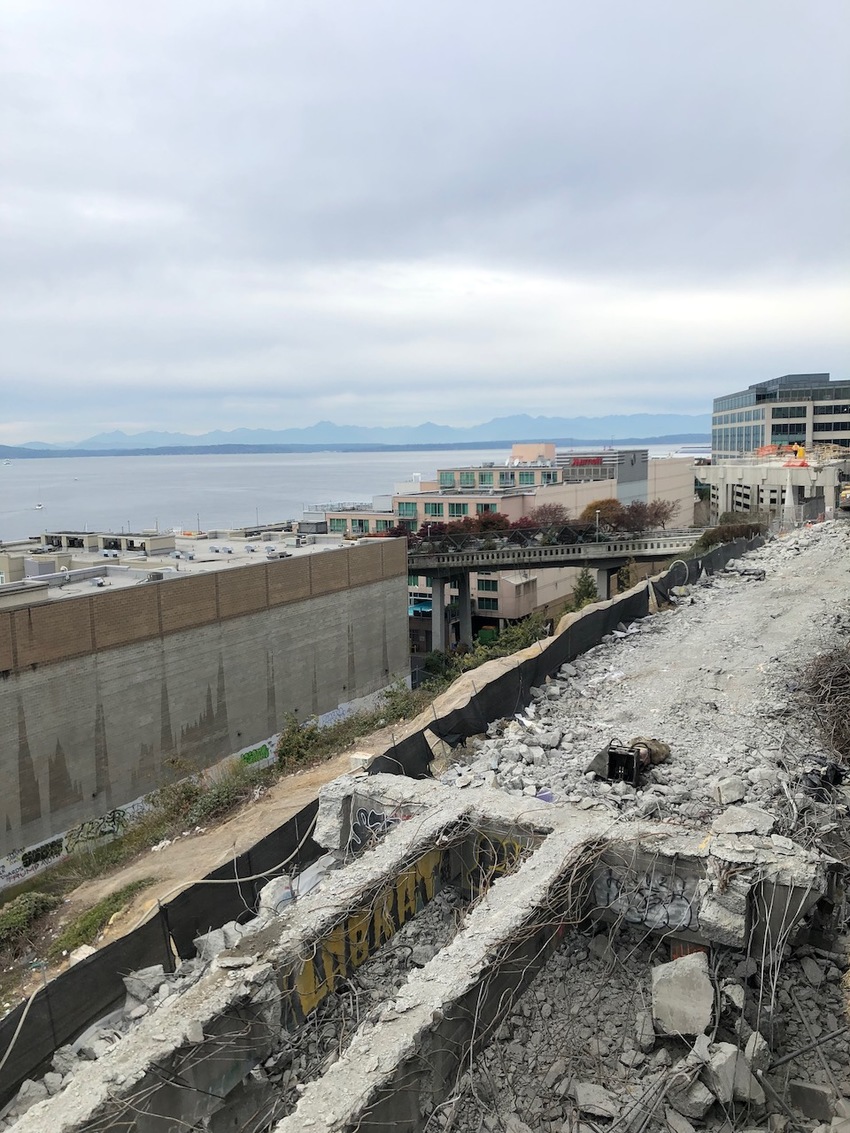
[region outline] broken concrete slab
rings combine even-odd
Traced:
[[[622,1107],[619,1101],[605,1088],[595,1083],[585,1082],[577,1082],[574,1087],[573,1094],[577,1107],[581,1113],[597,1117],[614,1118],[620,1115]]]
[[[652,972],[652,1013],[656,1029],[670,1035],[696,1036],[705,1032],[711,1024],[714,1001],[714,990],[708,974],[708,965],[705,953],[697,952],[655,967]]]
[[[718,1101],[725,1105],[730,1103],[733,1099],[737,1064],[739,1056],[738,1048],[729,1043],[722,1042],[712,1045],[709,1062],[704,1067],[702,1073],[702,1079]]]
[[[725,805],[738,802],[744,798],[746,793],[746,787],[742,779],[736,776],[730,776],[716,781],[712,785],[712,791],[715,802],[721,805]]]
[[[723,813],[715,817],[712,823],[712,831],[719,834],[726,834],[747,833],[765,836],[771,833],[776,823],[775,816],[766,811],[756,807],[748,806],[729,806]]]
[[[798,1109],[807,1117],[830,1123],[834,1113],[833,1103],[834,1099],[833,1091],[828,1087],[820,1084],[793,1079],[788,1082],[788,1097],[792,1105]]]
[[[129,995],[139,1003],[143,1003],[157,992],[166,979],[164,968],[162,963],[132,972],[123,979],[124,985]]]
[[[668,1095],[670,1106],[678,1113],[688,1118],[703,1119],[715,1102],[715,1097],[707,1087],[699,1080],[695,1080],[688,1085],[670,1091]]]

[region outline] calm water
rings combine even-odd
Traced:
[[[334,502],[369,502],[374,494],[391,494],[395,483],[418,473],[431,478],[437,467],[491,460],[504,461],[508,453],[502,447],[498,450],[407,452],[306,453],[24,459],[0,466],[0,541],[39,534],[44,530],[135,530],[159,528],[195,529],[200,518],[200,529],[237,527],[255,523],[299,518],[306,505]]]
[[[0,465],[0,541],[36,535],[46,530],[197,529],[227,528],[299,518],[306,505],[336,502],[370,502],[373,495],[392,493],[394,484],[418,473],[430,480],[439,467],[463,466],[490,460],[503,464],[509,454],[507,448],[458,451],[258,454],[26,459]],[[649,447],[652,455],[662,455],[669,450]]]

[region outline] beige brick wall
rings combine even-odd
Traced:
[[[70,598],[58,602],[16,610],[12,614],[15,648],[13,668],[25,669],[33,665],[46,664],[92,652],[93,645],[90,598]]]
[[[25,669],[34,664],[54,663],[91,652],[114,648],[235,617],[241,617],[287,603],[296,602],[406,574],[406,541],[383,540],[372,544],[217,571],[56,601],[0,614],[0,671]]]

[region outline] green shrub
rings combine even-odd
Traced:
[[[290,712],[286,716],[275,751],[276,759],[279,768],[284,771],[300,766],[309,761],[316,751],[318,739],[319,723],[314,717],[302,723],[294,713]]]
[[[32,930],[42,918],[60,904],[60,898],[44,892],[30,891],[18,895],[8,902],[0,911],[0,948],[16,950],[29,942]]]

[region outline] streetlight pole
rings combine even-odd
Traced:
[[[596,525],[596,541],[598,544],[599,538],[599,525],[600,509],[595,509]]]

